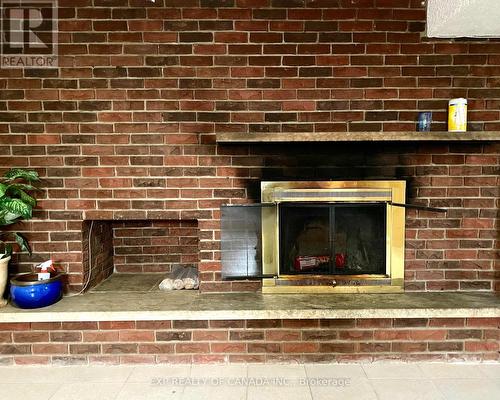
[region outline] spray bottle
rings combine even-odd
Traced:
[[[54,271],[53,262],[50,258],[50,260],[44,262],[40,264],[35,267],[36,270],[40,270],[37,273],[38,279],[39,281],[49,279],[51,278],[50,270]]]

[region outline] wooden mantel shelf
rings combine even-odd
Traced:
[[[407,132],[329,132],[285,133],[217,133],[216,139],[218,143],[269,143],[274,142],[278,143],[291,142],[455,142],[459,141],[461,142],[500,141],[500,131],[479,131],[458,133],[442,132]]]

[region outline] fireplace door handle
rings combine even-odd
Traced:
[[[390,205],[398,207],[414,209],[428,211],[432,212],[445,213],[447,212],[447,209],[441,208],[431,207],[414,204],[398,203],[397,203],[390,201],[385,202]]]

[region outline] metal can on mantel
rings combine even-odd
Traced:
[[[431,130],[432,116],[432,112],[420,112],[418,115],[418,131],[421,132],[428,132]]]
[[[467,128],[467,99],[463,98],[458,98],[449,100],[448,119],[448,132],[466,132]]]

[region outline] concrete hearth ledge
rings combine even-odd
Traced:
[[[99,321],[144,320],[197,320],[256,319],[318,319],[371,318],[422,318],[439,317],[443,318],[486,317],[500,317],[500,298],[490,293],[416,293],[394,294],[370,294],[286,295],[282,294],[274,295],[255,293],[233,293],[215,294],[184,291],[166,292],[114,292],[88,293],[84,295],[65,298],[56,304],[42,309],[32,310],[21,310],[10,305],[0,310],[0,322]]]

